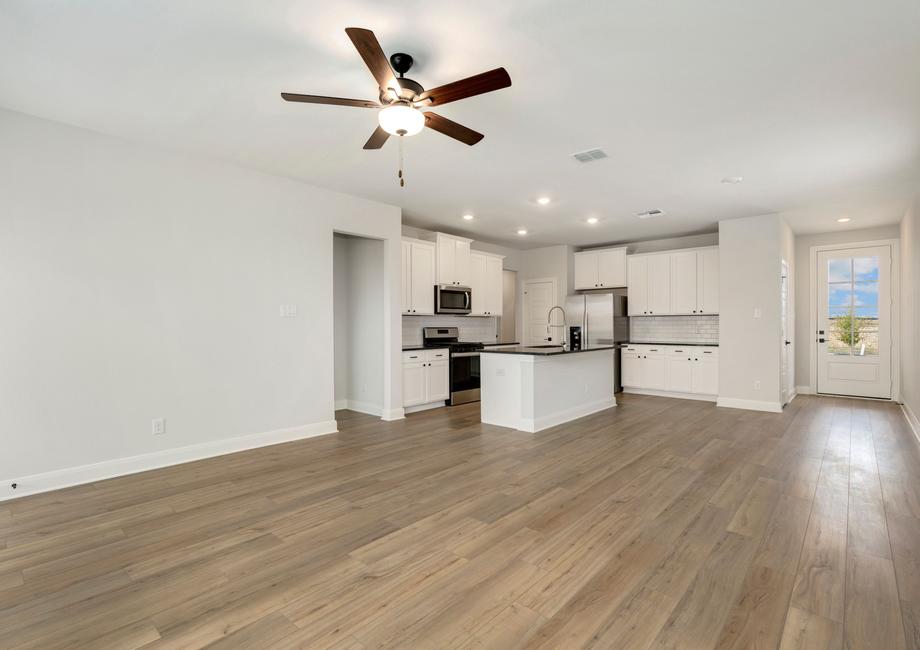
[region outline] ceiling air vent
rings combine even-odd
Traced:
[[[640,219],[647,219],[657,217],[662,215],[665,213],[661,210],[657,209],[653,209],[642,212],[636,214],[636,217]]]
[[[585,163],[609,157],[603,150],[597,148],[588,150],[571,154],[571,156],[580,162]]]

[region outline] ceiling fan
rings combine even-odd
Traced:
[[[371,30],[360,28],[346,28],[346,32],[379,85],[379,101],[360,100],[282,92],[281,96],[286,101],[379,109],[378,126],[364,145],[364,149],[380,149],[391,135],[410,136],[419,133],[424,126],[472,146],[483,139],[484,135],[425,109],[511,86],[511,78],[504,68],[499,68],[428,90],[415,81],[404,76],[413,64],[413,57],[404,53],[396,53],[387,59],[375,35]]]

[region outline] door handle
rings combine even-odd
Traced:
[[[787,340],[785,341],[785,345],[791,345],[791,341]]]
[[[824,343],[826,342],[824,338],[819,338],[818,341],[820,343]]]

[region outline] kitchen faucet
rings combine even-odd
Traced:
[[[562,341],[562,347],[565,347],[566,343],[565,339],[566,315],[564,308],[556,304],[555,306],[551,307],[547,315],[547,332],[549,336],[548,340],[552,340],[551,328],[556,328],[560,327],[563,328]],[[557,309],[562,312],[563,321],[562,325],[552,325],[552,314]]]

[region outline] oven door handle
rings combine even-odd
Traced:
[[[480,352],[463,352],[459,353],[451,353],[450,356],[452,358],[457,358],[476,357],[480,356]]]

